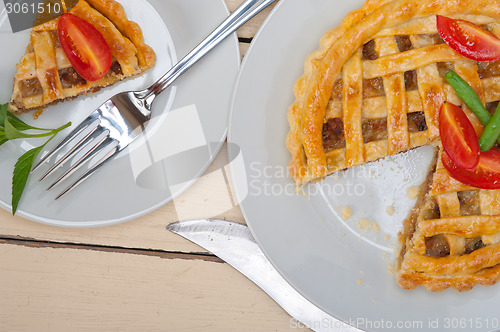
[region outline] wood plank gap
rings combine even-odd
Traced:
[[[116,246],[93,245],[85,244],[64,243],[60,242],[42,241],[32,239],[12,237],[2,237],[0,240],[0,245],[5,244],[23,246],[33,248],[71,249],[109,252],[138,255],[159,257],[165,259],[199,260],[218,263],[225,263],[223,260],[214,255],[201,252],[194,252],[190,253],[167,251],[148,249],[127,248]]]
[[[253,38],[251,38],[239,37],[238,39],[240,43],[246,43],[250,44],[253,40]]]

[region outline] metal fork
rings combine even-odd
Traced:
[[[151,110],[153,102],[158,95],[166,89],[179,77],[188,70],[222,41],[258,13],[276,0],[246,0],[238,9],[219,25],[215,30],[162,77],[148,89],[140,91],[125,92],[115,95],[104,103],[65,137],[57,146],[42,158],[32,171],[36,171],[43,164],[71,142],[85,132],[90,131],[61,158],[41,177],[40,182],[65,163],[90,146],[86,153],[51,185],[48,191],[72,175],[85,164],[97,156],[104,153],[106,154],[74,182],[57,196],[56,200],[64,196],[86,180],[102,167],[104,163],[112,158],[123,150],[143,132],[145,124],[151,119]],[[111,151],[106,152],[111,147]]]

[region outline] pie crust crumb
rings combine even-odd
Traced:
[[[349,206],[345,206],[342,211],[342,219],[345,220],[349,219],[352,215],[352,211]]]

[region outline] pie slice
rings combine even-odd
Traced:
[[[14,87],[9,109],[12,113],[22,113],[41,108],[68,99],[74,98],[79,95],[97,91],[124,79],[139,75],[153,67],[156,61],[156,56],[152,48],[144,43],[142,31],[138,24],[127,19],[124,9],[118,2],[111,0],[80,0],[69,12],[90,23],[102,34],[110,49],[113,59],[112,65],[106,76],[96,81],[87,81],[77,73],[70,63],[60,45],[58,36],[57,19],[48,22],[33,28],[30,37],[30,42],[24,56],[17,66],[17,73],[14,79]]]
[[[439,111],[443,102],[447,101],[462,107],[478,133],[482,133],[483,127],[472,112],[464,105],[443,77],[450,70],[454,70],[472,86],[489,110],[495,109],[500,99],[500,62],[480,63],[467,59],[454,51],[440,38],[436,26],[436,14],[469,20],[500,37],[500,2],[484,0],[368,0],[361,8],[348,14],[339,26],[326,32],[321,40],[319,49],[308,56],[305,62],[304,75],[297,80],[294,89],[296,99],[288,111],[290,130],[286,142],[292,158],[289,164],[289,172],[298,185],[319,180],[335,172],[427,145],[436,146],[436,157],[416,207],[405,222],[400,238],[401,250],[396,273],[399,284],[404,288],[409,289],[422,285],[435,292],[450,287],[464,292],[477,284],[490,285],[500,280],[500,190],[482,190],[466,186],[451,178],[440,162]]]
[[[477,284],[488,286],[500,281],[500,190],[484,190],[465,185],[451,177],[441,162],[442,149],[438,148],[438,157],[426,184],[426,188],[417,205],[405,222],[404,231],[400,234],[401,252],[396,265],[397,279],[402,288],[411,289],[421,285],[433,291],[440,291],[449,287],[462,291],[469,290]]]

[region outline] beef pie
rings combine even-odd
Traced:
[[[500,37],[500,2],[484,0],[368,0],[361,8],[348,14],[338,26],[325,33],[320,42],[320,48],[307,57],[303,76],[298,79],[294,87],[295,99],[288,112],[290,128],[286,144],[292,156],[289,166],[290,173],[298,185],[319,180],[335,172],[427,145],[435,146],[436,154],[417,204],[408,217],[400,234],[401,250],[396,266],[396,278],[402,288],[411,289],[421,285],[432,291],[440,291],[447,288],[466,291],[478,284],[491,285],[500,280],[500,190],[485,190],[466,185],[452,178],[441,162],[442,149],[439,126],[439,110],[445,101],[461,107],[479,134],[484,128],[456,94],[444,77],[449,70],[454,70],[471,85],[487,108],[494,109],[500,99],[500,62],[484,63],[468,59],[456,52],[441,39],[436,26],[436,14],[472,22]]]
[[[13,94],[9,106],[9,110],[14,113],[20,113],[42,108],[60,101],[77,97],[79,95],[97,91],[124,79],[139,75],[154,66],[156,59],[153,49],[144,43],[142,31],[138,24],[127,19],[124,9],[118,2],[111,0],[79,0],[77,4],[68,12],[89,23],[99,31],[109,47],[112,57],[112,64],[105,76],[95,81],[88,81],[81,76],[71,64],[62,48],[58,35],[58,18],[33,28],[30,37],[30,42],[22,59],[17,66],[17,72],[15,76]]]

